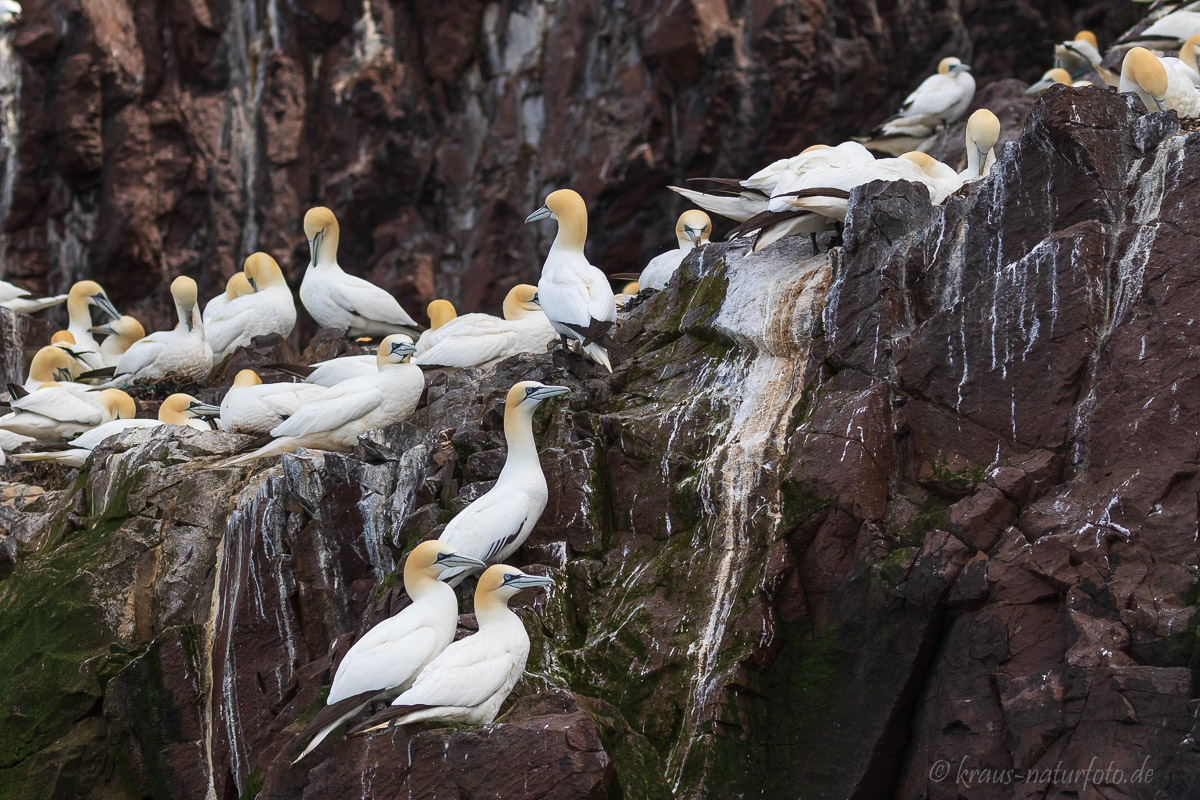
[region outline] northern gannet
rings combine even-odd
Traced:
[[[327,387],[332,387],[346,380],[375,374],[378,370],[375,355],[354,355],[333,358],[306,366],[300,365],[279,364],[271,365],[277,369],[303,379],[305,383]]]
[[[19,454],[13,454],[16,458],[26,461],[45,461],[58,463],[77,468],[82,466],[95,448],[111,437],[128,430],[155,427],[165,424],[190,427],[201,430],[211,430],[207,424],[197,420],[197,410],[204,405],[195,398],[178,392],[167,397],[160,406],[157,419],[118,418],[101,424],[75,437],[63,449]]]
[[[454,640],[458,621],[458,602],[453,588],[438,579],[445,569],[484,567],[482,562],[457,554],[439,541],[426,541],[417,545],[403,564],[403,586],[412,603],[397,614],[375,625],[350,648],[336,668],[326,706],[294,741],[293,748],[308,743],[293,762],[297,762],[319,745],[338,725],[357,714],[369,703],[376,700],[389,700],[411,687],[418,674]]]
[[[90,309],[93,305],[99,308],[111,320],[116,320],[121,316],[98,283],[90,280],[76,282],[70,289],[67,301],[67,308],[69,319],[68,330],[75,339],[77,356],[89,369],[98,369],[105,366],[100,353],[100,348],[90,330],[93,325]]]
[[[60,342],[40,348],[31,361],[27,377],[22,388],[30,392],[35,391],[44,384],[53,382],[60,383],[69,382],[85,371],[85,366],[78,360],[70,349],[62,346],[66,342]]]
[[[300,288],[300,298],[307,311],[320,326],[340,331],[351,337],[382,336],[405,329],[415,332],[419,327],[389,292],[365,280],[347,273],[337,264],[339,225],[332,211],[324,207],[314,207],[307,212],[304,219],[304,230],[310,247],[310,262]]]
[[[1066,69],[1055,67],[1045,72],[1039,80],[1029,86],[1025,93],[1031,96],[1037,96],[1043,94],[1050,88],[1055,85],[1073,86],[1074,82],[1071,75]]]
[[[40,310],[60,304],[67,299],[68,295],[59,295],[36,298],[28,291],[8,282],[0,280],[0,306],[17,312],[30,314]]]
[[[1054,54],[1055,67],[1064,69],[1071,79],[1068,83],[1078,78],[1083,78],[1102,62],[1102,57],[1098,48],[1098,40],[1092,31],[1084,30],[1077,33],[1073,39],[1055,45]]]
[[[1200,66],[1198,66],[1197,57],[1200,50],[1200,33],[1187,39],[1179,49],[1178,57],[1164,57],[1160,59],[1169,73],[1173,72],[1180,78],[1189,82],[1194,86],[1200,87]]]
[[[624,284],[620,292],[616,294],[614,299],[619,310],[624,310],[626,304],[636,296],[640,291],[640,284],[636,281],[631,281]]]
[[[1200,33],[1200,12],[1185,10],[1170,13],[1158,19],[1143,31],[1123,37],[1116,45],[1122,47],[1139,46],[1164,51],[1178,50],[1188,38]]]
[[[959,176],[965,180],[973,180],[987,176],[996,158],[994,147],[998,141],[1001,130],[1000,122],[996,115],[986,108],[982,108],[975,111],[969,118],[966,126],[965,141],[967,156],[967,166]]]
[[[435,330],[458,316],[455,308],[450,301],[443,299],[435,299],[428,304],[427,309],[427,314],[430,319],[430,330]],[[426,334],[423,332],[422,337]]]
[[[906,180],[925,184],[929,188],[932,202],[937,205],[961,186],[962,181],[952,169],[924,153],[911,152],[895,158],[880,159],[846,166],[815,169],[806,174],[801,192],[776,196],[772,199],[771,212],[783,212],[794,209],[813,212],[843,223],[847,214],[849,193],[856,187],[878,180],[891,181]]]
[[[702,211],[691,209],[680,215],[675,228],[677,247],[653,258],[646,266],[640,274],[637,282],[639,286],[660,291],[665,289],[687,254],[697,247],[707,244],[712,230],[711,219]]]
[[[244,273],[254,291],[231,300],[204,322],[205,336],[213,350],[214,360],[219,361],[238,348],[249,346],[255,337],[276,334],[284,338],[290,335],[296,321],[295,304],[282,272],[274,259],[266,253],[256,252],[247,257],[244,266]]]
[[[558,223],[558,231],[544,264],[538,286],[539,302],[554,329],[562,338],[564,346],[570,338],[578,341],[587,356],[612,372],[612,366],[607,350],[598,340],[605,336],[615,324],[617,318],[615,297],[606,275],[588,262],[584,250],[587,231],[587,208],[581,196],[571,189],[560,189],[551,193],[543,206],[528,216],[526,223],[553,217]]]
[[[873,133],[867,146],[897,154],[910,149],[935,133],[940,127],[954,123],[962,116],[970,105],[975,93],[975,82],[969,66],[950,56],[939,61],[937,73],[925,79],[904,101],[898,113],[878,127]]]
[[[402,333],[386,336],[377,351],[377,373],[343,381],[302,406],[290,417],[270,431],[273,441],[249,453],[230,460],[225,464],[241,464],[261,458],[295,451],[300,447],[347,452],[353,449],[362,433],[407,419],[415,409],[424,391],[423,371],[409,360],[415,349],[410,338]]]
[[[545,508],[548,497],[547,483],[541,467],[532,429],[533,412],[544,400],[569,393],[568,387],[546,385],[533,381],[521,381],[508,391],[505,405],[504,428],[507,450],[505,465],[493,487],[462,510],[447,525],[438,539],[456,552],[490,563],[502,562],[526,540]],[[470,573],[466,570],[445,573],[444,579],[455,585]]]
[[[109,389],[93,393],[77,391],[51,383],[21,398],[12,400],[10,404],[12,411],[0,418],[0,429],[26,436],[42,441],[70,438],[111,420],[119,418],[127,419],[136,416],[136,405],[131,397],[121,390]]]
[[[557,335],[543,310],[536,302],[537,287],[520,283],[509,291],[503,303],[503,319],[479,312],[457,317],[434,330],[425,332],[418,343],[414,363],[420,366],[463,368],[481,366],[521,353],[544,353]]]
[[[227,306],[237,298],[253,294],[255,290],[245,272],[241,271],[235,273],[227,280],[224,292],[212,298],[204,307],[202,314],[202,321],[206,331],[214,321],[222,317]]]
[[[134,343],[145,337],[145,331],[142,325],[135,317],[124,315],[117,320],[89,329],[93,333],[105,334],[106,338],[100,343],[100,353],[105,365],[114,367],[118,364],[121,357]]]
[[[325,387],[303,383],[279,383],[263,384],[260,378],[253,370],[245,369],[238,372],[219,406],[205,405],[196,410],[201,415],[219,416],[217,423],[219,429],[228,432],[248,434],[265,434],[291,416],[305,403],[317,398],[327,391]]]
[[[181,383],[192,383],[203,379],[212,369],[213,353],[205,337],[199,308],[197,304],[197,285],[191,277],[179,276],[171,283],[171,292],[180,322],[171,330],[154,332],[131,345],[121,357],[114,371],[113,385],[128,385],[134,382],[150,383],[169,378]]]
[[[493,721],[504,701],[523,675],[529,651],[529,638],[521,620],[507,605],[509,598],[521,590],[552,585],[553,578],[528,575],[511,566],[497,564],[488,568],[481,577],[475,592],[474,607],[479,632],[452,643],[420,672],[412,686],[393,700],[390,708],[372,717],[351,732],[360,734],[380,728],[431,720],[461,724],[482,725]]]
[[[1200,115],[1200,92],[1190,80],[1173,70],[1169,70],[1157,56],[1142,47],[1133,47],[1124,57],[1118,91],[1122,93],[1136,93],[1149,111],[1175,110],[1180,117],[1192,117]]]

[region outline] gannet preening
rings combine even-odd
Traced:
[[[682,213],[677,221],[675,231],[677,239],[677,247],[653,258],[642,271],[637,282],[639,286],[660,291],[665,289],[687,254],[697,247],[707,244],[711,233],[712,223],[708,215],[702,211],[692,209]]]
[[[254,291],[233,298],[204,319],[204,333],[213,351],[214,361],[220,361],[238,348],[249,346],[255,337],[277,334],[285,338],[291,333],[296,321],[296,311],[291,292],[276,261],[267,253],[255,252],[247,258],[244,265],[244,275]],[[206,314],[212,306],[210,301]]]
[[[457,317],[434,330],[425,332],[418,343],[414,363],[420,366],[462,368],[484,366],[505,358],[524,353],[544,353],[557,335],[546,315],[536,301],[537,287],[520,283],[509,291],[503,303],[503,319],[479,312]]]
[[[456,553],[439,541],[426,541],[417,545],[403,564],[403,586],[412,603],[397,614],[375,625],[350,648],[336,668],[326,706],[293,741],[293,750],[308,742],[293,763],[299,762],[343,722],[353,717],[374,700],[389,700],[411,687],[418,674],[453,641],[458,624],[458,603],[454,590],[439,579],[444,570],[455,568],[484,568],[484,563]]]
[[[1191,117],[1200,115],[1200,93],[1188,78],[1167,67],[1156,55],[1141,47],[1134,47],[1124,56],[1118,92],[1135,92],[1149,111],[1175,110],[1180,117]]]
[[[38,350],[31,361],[26,381],[22,384],[22,388],[31,393],[47,383],[63,383],[72,381],[86,370],[85,366],[73,353],[71,349],[60,346],[66,342],[60,342],[43,347]]]
[[[142,325],[135,317],[124,315],[116,320],[90,329],[92,333],[106,334],[106,338],[100,343],[100,354],[106,366],[116,367],[124,353],[136,342],[145,337],[145,331]]]
[[[1200,12],[1183,10],[1173,12],[1160,18],[1140,33],[1132,34],[1118,41],[1117,46],[1123,47],[1138,46],[1163,51],[1178,50],[1188,38],[1200,33]]]
[[[211,371],[213,363],[212,350],[205,337],[197,300],[197,285],[190,277],[180,276],[175,278],[170,287],[179,322],[172,330],[157,331],[133,343],[120,358],[115,368],[110,368],[114,376],[107,386],[126,386],[134,382],[151,383],[166,379],[181,383],[192,383],[200,381]],[[97,370],[83,377],[89,377],[93,374],[103,374],[110,370]]]
[[[558,223],[558,231],[544,264],[537,288],[540,305],[565,346],[570,338],[579,342],[585,354],[612,373],[612,366],[607,350],[598,340],[605,336],[615,324],[617,318],[615,297],[606,275],[588,262],[584,250],[587,231],[587,208],[581,196],[571,189],[560,189],[551,193],[543,206],[528,216],[526,223],[553,217]]]
[[[967,155],[967,167],[959,176],[965,180],[973,180],[986,176],[990,171],[996,157],[994,148],[999,138],[1001,130],[1000,122],[996,115],[986,108],[982,108],[975,111],[968,119],[965,135],[965,143]]]
[[[317,398],[327,391],[325,387],[304,383],[278,383],[264,384],[254,370],[246,369],[238,372],[219,406],[205,405],[196,410],[201,415],[218,416],[217,425],[220,430],[246,434],[266,434],[292,415],[307,402]]]
[[[521,619],[507,607],[508,599],[521,590],[553,585],[553,578],[528,575],[511,566],[497,564],[488,568],[481,577],[475,592],[474,607],[479,632],[452,643],[420,672],[412,686],[394,699],[390,708],[375,715],[354,729],[351,733],[363,733],[382,728],[430,720],[475,725],[487,724],[493,721],[504,701],[523,675],[529,651],[529,638]]]
[[[20,21],[22,14],[22,5],[14,0],[0,0],[0,28],[7,28],[15,25]]]
[[[410,338],[402,334],[392,334],[384,339],[377,351],[377,371],[373,374],[346,380],[324,391],[316,398],[302,405],[293,415],[270,431],[273,441],[249,453],[229,460],[226,464],[238,464],[294,451],[301,447],[346,452],[353,450],[361,433],[407,419],[415,409],[424,391],[423,371],[409,360],[416,349]]]
[[[403,330],[415,333],[420,328],[389,292],[363,279],[344,272],[337,262],[337,249],[339,241],[339,225],[332,211],[324,207],[314,207],[307,212],[304,219],[304,230],[310,247],[310,263],[300,287],[300,298],[307,311],[320,326],[345,332],[350,337],[383,336]]]
[[[93,393],[77,391],[51,383],[10,402],[12,412],[0,417],[0,429],[31,437],[41,442],[73,437],[116,418],[128,419],[136,416],[136,405],[131,397],[121,390],[109,389]]]
[[[1087,77],[1103,61],[1098,46],[1098,41],[1091,31],[1084,30],[1077,33],[1073,39],[1055,45],[1054,54],[1054,64],[1068,73],[1068,85],[1075,80]]]
[[[31,314],[37,311],[60,304],[67,299],[68,295],[59,295],[36,298],[28,291],[8,282],[0,280],[0,306],[21,313]],[[0,20],[0,26],[4,22]]]
[[[17,454],[13,456],[24,461],[54,462],[77,468],[82,466],[95,448],[111,437],[130,429],[155,427],[165,424],[190,427],[201,430],[210,430],[209,426],[197,418],[197,410],[204,405],[194,397],[177,393],[166,398],[160,406],[157,419],[117,418],[101,424],[75,437],[61,449]]]
[[[875,149],[893,153],[900,153],[913,148],[932,135],[941,127],[957,122],[970,105],[975,93],[975,82],[969,66],[950,56],[939,61],[937,73],[925,79],[904,101],[899,112],[876,129],[867,145]]]
[[[105,366],[99,347],[90,330],[93,326],[90,309],[93,305],[99,308],[110,320],[116,320],[121,316],[98,283],[85,279],[74,284],[68,293],[67,306],[69,319],[68,330],[76,340],[76,352],[81,362],[91,369],[98,369]]]
[[[535,381],[523,381],[514,385],[508,392],[505,405],[504,428],[507,450],[505,465],[493,487],[466,507],[447,524],[438,539],[456,552],[490,563],[504,561],[526,540],[545,508],[548,497],[547,483],[540,464],[532,429],[533,412],[544,400],[569,393],[568,387],[541,384]],[[455,585],[473,571],[464,569],[445,573],[444,579]]]
[[[255,290],[245,272],[240,271],[235,273],[227,280],[224,292],[212,298],[204,307],[202,314],[202,322],[207,331],[214,321],[222,317],[227,306],[237,298],[253,294]]]

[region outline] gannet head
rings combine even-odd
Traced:
[[[831,146],[823,144],[817,144],[804,148],[800,153],[801,155],[822,150],[833,149]]]
[[[189,330],[193,328],[192,312],[196,307],[198,292],[197,284],[192,278],[185,276],[178,276],[171,283],[170,290],[175,303],[181,324]]]
[[[304,218],[304,231],[309,244],[310,254],[310,267],[320,264],[336,263],[336,253],[340,231],[337,220],[333,212],[327,207],[319,206],[309,209]]]
[[[49,342],[53,345],[64,345],[71,346],[76,345],[75,337],[69,331],[63,330],[58,330],[52,336]]]
[[[75,283],[70,290],[67,301],[68,313],[75,317],[86,315],[88,306],[92,305],[96,306],[111,319],[117,319],[120,315],[100,285],[94,281],[84,280]]]
[[[455,553],[450,546],[438,540],[427,540],[417,545],[406,558],[403,569],[403,577],[405,586],[410,592],[422,577],[436,580],[447,570],[458,568],[485,568],[486,563],[474,558]]]
[[[527,284],[518,284],[508,291],[503,303],[503,315],[506,320],[514,320],[519,319],[531,313],[541,312],[541,308],[536,301],[538,287]]]
[[[1074,41],[1079,42],[1085,42],[1098,50],[1098,40],[1095,34],[1089,30],[1081,30],[1074,36]]]
[[[902,154],[899,158],[907,160],[917,165],[925,175],[935,179],[944,179],[957,175],[948,166],[924,152],[914,151]]]
[[[416,347],[410,337],[404,334],[392,334],[382,340],[377,351],[377,365],[379,369],[393,365],[407,362],[416,351]]]
[[[1188,38],[1181,47],[1179,53],[1179,58],[1187,65],[1193,69],[1200,71],[1200,65],[1198,57],[1200,54],[1200,34],[1196,34]]]
[[[970,66],[965,64],[955,57],[948,57],[942,59],[939,63],[937,70],[939,74],[951,76],[966,72],[970,72]]]
[[[96,400],[107,412],[114,419],[131,419],[136,417],[137,407],[132,397],[120,389],[106,389],[96,394]]]
[[[1030,86],[1026,91],[1026,95],[1040,95],[1056,84],[1060,84],[1071,86],[1073,82],[1069,73],[1064,69],[1056,67],[1049,70],[1045,73],[1040,80]]]
[[[52,381],[71,381],[74,375],[82,371],[82,366],[76,359],[73,353],[58,345],[49,345],[39,349],[30,362],[29,376],[32,380],[44,383]]]
[[[569,394],[571,390],[567,387],[554,385],[546,385],[536,381],[522,381],[515,384],[509,391],[506,398],[505,415],[506,420],[519,414],[525,414],[532,416],[533,412],[542,402],[553,397]]]
[[[1152,105],[1159,111],[1165,110],[1165,105],[1168,82],[1166,70],[1161,61],[1147,49],[1140,47],[1133,47],[1126,55],[1122,64],[1122,76],[1127,78],[1138,87],[1137,93],[1149,111]]]
[[[532,222],[552,217],[559,222],[559,231],[555,242],[566,246],[582,250],[586,238],[587,226],[587,209],[583,198],[572,189],[559,189],[549,194],[543,206],[528,216],[525,223]]]
[[[984,107],[975,111],[968,120],[966,128],[966,135],[968,147],[974,147],[982,158],[986,158],[987,153],[995,146],[999,138],[1001,130],[1000,122],[994,113]]]
[[[526,574],[517,568],[502,564],[495,564],[485,570],[478,583],[476,590],[476,598],[498,598],[504,601],[525,589],[549,586],[554,583],[552,578]]]
[[[712,224],[710,218],[705,212],[695,209],[689,209],[681,214],[677,221],[676,231],[677,237],[681,245],[685,242],[689,242],[693,246],[699,246],[707,242],[711,233]]]
[[[244,272],[236,272],[227,281],[225,288],[225,299],[231,300],[254,293],[255,290],[248,277]]]
[[[285,282],[282,271],[275,259],[265,252],[256,252],[247,257],[244,263],[243,272],[254,292]]]
[[[430,329],[435,330],[457,317],[457,312],[453,305],[450,301],[443,299],[435,299],[428,304],[427,309],[427,314],[431,320]]]
[[[169,395],[162,403],[158,412],[158,418],[160,422],[173,425],[185,425],[188,420],[200,417],[198,410],[207,407],[204,403],[192,396],[181,393]]]
[[[632,281],[625,284],[622,288],[620,293],[624,295],[631,296],[638,294],[640,291],[640,284],[636,281]]]
[[[237,373],[232,384],[232,388],[243,388],[262,384],[262,380],[254,370],[250,369],[243,369]]]
[[[114,336],[127,347],[133,343],[145,337],[145,330],[141,323],[134,317],[128,315],[124,315],[115,320],[108,323],[90,328],[90,332]]]

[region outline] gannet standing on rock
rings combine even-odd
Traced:
[[[178,392],[167,397],[160,406],[157,419],[117,418],[99,425],[77,436],[62,449],[13,455],[21,461],[47,461],[77,468],[82,466],[95,448],[111,437],[128,430],[155,427],[165,424],[189,427],[200,430],[211,430],[208,425],[197,419],[197,411],[203,404],[195,398]]]
[[[0,280],[0,306],[21,313],[31,314],[37,311],[60,304],[67,299],[68,295],[59,295],[36,298],[28,291],[8,282]]]
[[[119,362],[122,355],[136,342],[145,337],[145,331],[142,325],[135,317],[124,315],[116,320],[90,329],[91,333],[98,333],[107,335],[100,346],[100,354],[106,366],[115,367]]]
[[[426,331],[418,345],[414,363],[424,367],[444,367],[463,368],[481,366],[521,353],[544,353],[557,335],[543,310],[536,302],[537,287],[520,283],[509,291],[503,303],[503,319],[479,312],[457,317],[433,331]]]
[[[403,330],[415,333],[420,327],[387,291],[361,278],[348,274],[338,265],[337,257],[340,229],[334,213],[326,207],[314,207],[307,212],[304,219],[304,230],[310,247],[310,263],[300,287],[300,298],[307,311],[320,326],[340,331],[351,337],[370,336],[383,336]]]
[[[1000,122],[996,115],[986,108],[982,108],[975,111],[968,120],[965,133],[967,158],[967,166],[960,176],[965,180],[975,180],[987,175],[995,161],[995,147],[1001,131]]]
[[[696,248],[708,243],[712,228],[711,219],[702,211],[690,209],[679,216],[676,226],[677,248],[658,255],[650,261],[640,274],[637,282],[639,287],[661,291],[665,289],[687,254]]]
[[[151,383],[168,378],[180,383],[194,383],[206,377],[213,365],[213,352],[205,337],[200,310],[197,304],[197,284],[190,277],[178,276],[170,286],[179,322],[172,330],[157,331],[137,341],[128,348],[113,369],[114,377],[107,385],[125,386],[135,382]]]
[[[523,381],[514,385],[507,394],[504,419],[504,431],[508,451],[504,467],[493,487],[466,507],[447,524],[439,539],[456,552],[490,563],[500,562],[516,551],[527,538],[544,510],[548,499],[548,489],[533,436],[532,419],[535,410],[544,400],[569,393],[568,387],[546,385],[533,381]],[[446,572],[444,578],[454,586],[470,574],[467,570]]]
[[[296,311],[291,292],[276,261],[267,253],[255,252],[247,258],[244,265],[244,274],[253,289],[252,293],[236,297],[228,302],[208,319],[204,321],[205,334],[213,350],[215,360],[221,360],[238,348],[249,346],[255,337],[276,334],[285,338],[291,333],[296,321]]]
[[[474,608],[479,627],[478,632],[452,643],[420,672],[411,688],[396,697],[388,709],[372,717],[351,732],[358,733],[423,721],[434,721],[476,725],[491,724],[505,700],[524,673],[530,647],[529,638],[521,619],[507,607],[508,600],[520,590],[553,585],[553,578],[528,575],[511,566],[497,564],[488,568],[481,577],[475,592]]]
[[[458,603],[454,590],[439,579],[445,569],[484,567],[482,562],[455,553],[440,541],[426,541],[418,544],[403,563],[403,586],[412,603],[397,614],[375,625],[350,648],[336,669],[326,706],[294,740],[293,749],[298,749],[307,739],[307,744],[293,763],[298,762],[321,743],[338,725],[354,716],[372,701],[392,698],[411,687],[418,674],[453,641],[458,624]]]
[[[117,320],[121,316],[98,283],[90,280],[75,282],[69,292],[67,302],[67,309],[69,318],[68,331],[74,337],[76,344],[76,351],[81,362],[91,369],[98,369],[105,366],[100,349],[90,330],[93,326],[90,307],[95,305],[111,320]]]
[[[566,346],[569,338],[579,342],[585,354],[612,373],[612,366],[607,350],[598,341],[610,331],[617,319],[615,297],[606,275],[588,262],[584,252],[587,230],[587,208],[581,196],[570,188],[553,191],[547,198],[544,205],[527,217],[526,223],[553,217],[558,223],[558,231],[544,264],[538,286],[539,302],[551,324]]]
[[[218,320],[223,318],[225,309],[237,298],[253,294],[255,290],[245,272],[241,271],[235,273],[227,280],[224,292],[212,298],[204,307],[202,314],[202,322],[205,327],[206,331]]]
[[[281,383],[263,384],[260,378],[253,370],[247,369],[238,372],[219,406],[204,405],[196,410],[200,415],[219,416],[217,423],[219,430],[245,434],[265,434],[291,416],[304,404],[321,396],[327,389],[321,386],[303,383]]]
[[[13,400],[10,404],[12,411],[0,418],[0,429],[44,441],[73,437],[97,426],[117,418],[128,419],[136,416],[136,405],[131,397],[121,390],[111,389],[93,393],[76,391],[53,383],[44,386],[24,397]]]
[[[424,374],[410,359],[415,349],[410,338],[402,334],[394,334],[385,338],[378,348],[376,373],[343,381],[300,407],[293,415],[270,431],[273,441],[247,454],[228,460],[225,465],[245,463],[261,458],[292,452],[302,447],[324,450],[348,452],[353,449],[362,433],[407,419],[415,409],[424,391]]]
[[[877,128],[866,146],[896,154],[912,149],[936,132],[938,128],[957,122],[970,105],[975,93],[975,82],[969,66],[950,56],[939,61],[937,73],[925,79],[904,101],[899,112]]]

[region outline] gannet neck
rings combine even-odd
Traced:
[[[415,560],[410,557],[406,562],[403,569],[403,583],[406,592],[414,602],[419,601],[422,597],[433,596],[440,592],[448,591],[453,593],[453,589],[433,575],[428,567],[418,567],[411,563]]]
[[[175,304],[180,326],[186,330],[201,329],[200,314],[197,304],[198,289],[194,280],[186,276],[179,276],[173,280],[170,289]]]
[[[85,329],[91,326],[91,317],[89,309],[92,296],[102,290],[94,281],[81,281],[74,284],[70,289],[66,305],[71,326]]]
[[[546,205],[554,215],[558,222],[558,230],[551,248],[551,252],[565,251],[582,254],[586,240],[588,219],[586,204],[579,194],[569,189],[562,189],[551,193],[547,198]]]
[[[532,428],[532,420],[534,408],[518,406],[514,408],[510,405],[505,409],[504,428],[507,451],[506,461],[499,477],[502,482],[507,476],[511,479],[514,475],[534,470],[541,475],[540,462]]]
[[[1179,53],[1179,58],[1188,66],[1200,73],[1200,66],[1198,66],[1198,50],[1200,50],[1200,34],[1196,34],[1187,39],[1181,47]]]
[[[63,330],[58,330],[52,336],[50,342],[52,344],[59,344],[76,345],[77,343],[75,338],[69,331]]]
[[[430,330],[436,330],[443,325],[457,317],[457,313],[453,305],[450,301],[443,299],[435,299],[428,304],[427,309],[427,314],[430,319]]]
[[[107,389],[97,393],[97,401],[113,419],[131,419],[136,416],[137,408],[136,404],[132,397],[120,389]]]
[[[505,319],[510,321],[519,319],[541,310],[534,302],[537,292],[537,287],[527,284],[518,284],[509,291],[504,299],[502,312]]]
[[[479,593],[478,589],[475,596],[474,607],[475,615],[481,631],[487,628],[502,627],[515,621],[519,626],[520,621],[514,612],[507,606],[508,599],[494,592]]]
[[[259,291],[286,283],[282,271],[275,260],[269,254],[262,252],[257,252],[249,255],[244,263],[243,272],[254,289]]]
[[[238,272],[231,276],[226,283],[225,296],[227,300],[232,300],[238,297],[248,295],[254,293],[254,289],[249,280],[244,272]]]
[[[304,229],[310,245],[310,267],[340,268],[337,263],[337,251],[340,235],[340,228],[335,215],[329,208],[319,206],[311,209],[306,213],[304,220]]]

